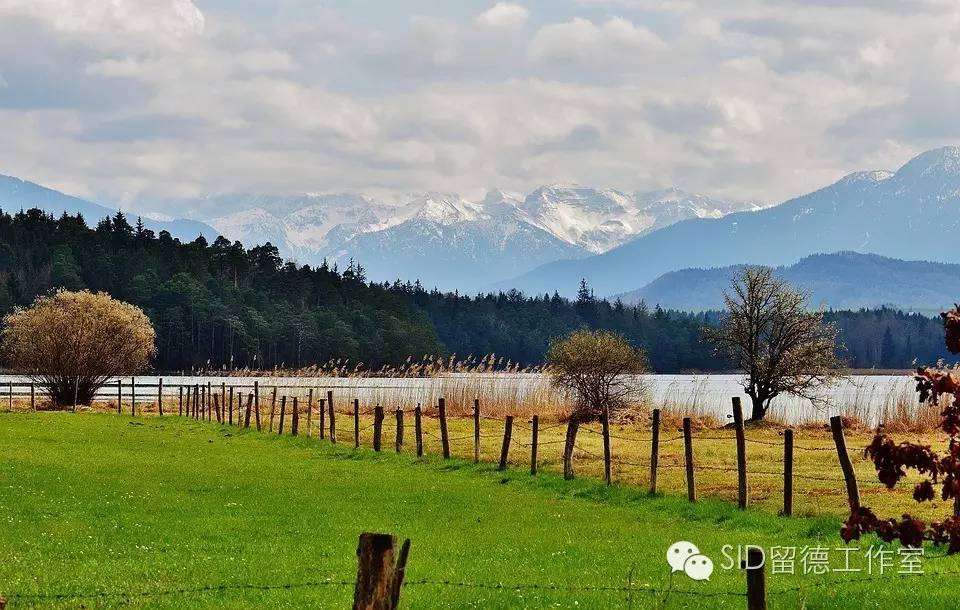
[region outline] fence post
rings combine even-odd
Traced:
[[[334,444],[337,442],[335,423],[335,413],[334,394],[332,390],[327,390],[327,404],[329,412],[329,441]]]
[[[243,426],[243,397],[242,392],[237,391],[236,395],[237,401],[237,424],[238,428]]]
[[[259,404],[259,391],[258,380],[254,380],[254,390],[253,394],[254,398],[254,407],[256,428],[259,432],[261,429],[261,422]]]
[[[308,438],[312,438],[312,424],[313,402],[313,397],[314,391],[312,387],[308,391],[308,405],[307,416]]]
[[[292,415],[292,419],[291,432],[292,436],[298,436],[299,418],[298,398],[295,395],[292,399],[293,402],[292,407],[293,410]]]
[[[514,415],[507,415],[505,421],[505,426],[498,470],[506,470],[508,461],[508,456],[511,440]]]
[[[200,383],[200,403],[201,413],[200,420],[207,419],[208,415],[208,395],[205,387]]]
[[[747,556],[745,561],[741,560],[741,569],[745,569],[746,575],[747,601],[747,610],[766,610],[765,563],[764,553],[762,549],[751,545],[747,550]]]
[[[650,483],[649,494],[654,496],[657,492],[657,483],[659,452],[659,441],[661,417],[661,409],[655,408],[652,413],[652,435],[650,465]]]
[[[218,423],[222,423],[221,418],[221,410],[219,398],[219,395],[215,393],[212,396],[212,409],[215,413],[216,417]]]
[[[745,509],[748,503],[748,493],[747,470],[745,435],[744,422],[741,402],[740,397],[732,397],[732,406],[734,418],[736,439],[738,482],[738,508]]]
[[[178,402],[179,408],[179,416],[183,417],[183,406],[184,408],[183,399],[183,387],[182,385],[178,387],[179,399],[179,404]]]
[[[480,421],[481,417],[480,408],[480,402],[478,398],[475,398],[474,403],[474,411],[473,415],[474,423],[474,462],[479,464],[480,458],[480,440],[481,436],[480,431]]]
[[[327,391],[327,397],[329,416],[329,439],[332,444],[336,444],[337,440],[335,421],[335,408],[332,391]]]
[[[285,417],[286,395],[281,397],[281,404],[279,416],[278,435],[282,435],[283,431],[284,421]]]
[[[194,419],[199,419],[201,416],[200,389],[200,385],[195,383],[194,388]]]
[[[325,419],[326,399],[320,398],[318,402],[318,417],[319,439],[324,439],[326,434],[325,429]]]
[[[118,378],[117,383],[117,413],[120,414],[122,413],[122,379]],[[31,397],[31,408],[33,408],[33,400]],[[32,394],[32,384],[31,385],[31,396]]]
[[[184,406],[184,413],[187,418],[191,417],[192,400],[191,399],[192,389],[189,385],[186,387],[185,396],[186,398]],[[181,391],[183,388],[181,385]]]
[[[228,405],[229,403],[228,418],[229,416],[228,424],[232,426],[233,424],[233,415],[234,393],[234,386],[231,385],[229,388],[229,398]],[[239,407],[238,409],[238,418],[239,416]]]
[[[696,493],[694,472],[693,451],[691,425],[691,418],[685,417],[683,420],[683,431],[685,451],[686,479],[687,484],[688,500],[691,502],[696,502]]]
[[[422,411],[421,406],[419,403],[415,409],[415,431],[416,453],[417,457],[423,457],[423,445],[422,422]]]
[[[8,407],[12,412],[13,394],[13,383],[12,381],[8,383]]]
[[[248,396],[244,419],[244,428],[249,429],[250,426],[251,408],[254,402],[254,394],[250,393]],[[257,427],[259,431],[259,424]]]
[[[136,416],[136,387],[135,383],[136,383],[135,377],[131,377],[131,416],[134,417]]]
[[[227,400],[226,387],[225,381],[221,381],[221,396],[220,400],[221,406],[221,412],[223,415],[223,419],[225,423],[226,417],[225,409],[227,404]]]
[[[375,406],[374,419],[374,440],[373,438],[374,450],[377,452],[381,451],[382,431],[382,425],[384,417],[383,408],[379,405]]]
[[[531,423],[531,453],[530,474],[534,477],[537,473],[537,465],[538,439],[539,417],[538,415],[533,415]]]
[[[34,411],[36,410],[35,399],[35,383],[31,381],[30,390],[31,410]]]
[[[400,453],[403,445],[404,435],[404,413],[402,408],[398,407],[395,413],[396,419],[396,429],[395,444],[396,452]]]
[[[208,381],[206,388],[206,396],[205,403],[207,406],[207,418],[209,422],[212,418],[213,401],[212,398],[213,394],[212,387],[212,382]]]
[[[845,481],[851,513],[860,508],[860,499],[858,485],[850,458],[846,448],[845,439],[843,431],[842,421],[840,416],[834,416],[830,418],[830,423],[833,437],[837,450],[840,464]]]
[[[602,419],[602,436],[604,452],[604,477],[606,485],[609,486],[612,484],[612,462],[609,427],[609,408],[604,408]]]
[[[159,378],[158,391],[158,396],[157,400],[159,415],[163,417],[163,377]]]
[[[359,403],[359,399],[355,398],[354,401],[354,410],[353,414],[354,426],[354,448],[360,448],[360,420]]]
[[[793,429],[786,429],[784,432],[784,495],[783,516],[792,516],[793,500]]]
[[[353,606],[353,610],[394,610],[398,607],[410,545],[409,538],[404,542],[395,561],[394,557],[396,540],[394,536],[387,534],[363,533],[360,537],[357,551],[358,569]]]
[[[438,406],[440,422],[441,441],[442,447],[443,459],[450,459],[449,437],[448,433],[446,415],[445,402],[445,398],[438,398]]]

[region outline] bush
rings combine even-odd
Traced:
[[[2,335],[4,360],[14,371],[27,375],[43,385],[52,403],[57,407],[91,403],[97,390],[111,377],[136,374],[146,370],[155,351],[155,333],[149,318],[136,306],[113,299],[107,293],[73,292],[61,290],[50,295],[38,297],[30,308],[16,310],[5,317]]]

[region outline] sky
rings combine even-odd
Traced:
[[[237,192],[356,192],[394,194],[441,190],[479,198],[489,187],[526,192],[543,183],[574,183],[632,191],[675,185],[709,195],[773,203],[819,188],[856,169],[895,169],[923,150],[960,141],[960,4],[952,0],[785,0],[721,2],[714,0],[327,0],[0,0],[0,174],[14,175],[95,200],[132,206],[149,199]]]

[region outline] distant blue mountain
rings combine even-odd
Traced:
[[[876,171],[854,173],[823,189],[760,211],[731,214],[718,219],[696,219],[683,221],[628,242],[608,252],[580,260],[550,262],[510,281],[498,283],[495,288],[516,288],[535,295],[557,290],[566,295],[574,293],[580,279],[585,278],[598,295],[614,295],[645,285],[664,273],[681,269],[720,267],[745,263],[775,266],[788,264],[815,253],[846,251],[869,252],[902,259],[960,263],[960,252],[953,245],[960,230],[960,147],[947,147],[920,154],[895,173]]]
[[[837,309],[854,309],[885,306],[928,314],[936,313],[950,307],[957,298],[960,281],[960,265],[922,261],[909,261],[853,252],[811,255],[793,265],[776,267],[775,275],[810,292],[813,306]],[[729,291],[731,278],[743,269],[743,265],[707,269],[686,269],[667,273],[641,288],[619,296],[624,302],[630,304],[643,301],[650,306],[659,305],[664,308],[697,311],[723,308],[723,292]]]
[[[104,218],[116,214],[117,209],[111,208],[50,189],[37,184],[14,177],[0,175],[0,208],[11,213],[32,208],[37,208],[55,216],[80,213],[91,228]],[[186,242],[195,240],[201,234],[211,243],[219,234],[214,228],[202,222],[186,219],[176,219],[169,221],[159,221],[147,218],[142,218],[145,227],[157,233],[165,229],[174,237]],[[130,219],[131,224],[135,223],[136,216]]]

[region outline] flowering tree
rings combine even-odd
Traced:
[[[938,494],[944,501],[953,499],[954,513],[941,521],[926,522],[904,514],[900,520],[878,518],[869,507],[860,507],[853,512],[841,529],[841,535],[845,541],[857,539],[864,533],[873,532],[886,541],[898,540],[905,546],[919,547],[925,539],[937,545],[948,545],[948,553],[960,552],[960,373],[936,368],[919,368],[915,375],[920,400],[945,405],[941,414],[940,429],[949,436],[946,450],[939,454],[928,446],[915,443],[896,443],[886,435],[878,433],[865,451],[865,455],[872,459],[881,482],[891,489],[906,475],[907,469],[913,469],[925,478],[915,486],[913,494],[915,500],[921,502],[933,500]],[[952,354],[960,353],[960,306],[943,314],[947,348]]]

